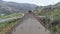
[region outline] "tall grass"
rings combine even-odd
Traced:
[[[43,21],[44,23],[50,24],[48,25],[49,29],[53,30],[55,32],[55,34],[60,34],[60,11],[50,11],[51,12],[47,11],[47,12],[42,12],[42,11],[41,12],[37,12],[34,14],[38,16],[46,16],[47,18],[44,19],[43,17],[44,20]],[[51,23],[50,22],[49,23],[47,18],[49,18],[52,21]],[[52,19],[53,19],[53,20]],[[46,25],[46,24],[45,24]],[[52,26],[51,26],[52,25]],[[47,26],[46,27],[47,27]]]
[[[4,16],[0,16],[0,19],[4,19],[8,18],[19,17],[23,16],[23,14],[21,13],[15,13],[13,14],[6,15]]]
[[[1,22],[0,25],[0,34],[5,34],[6,30],[7,31],[16,24],[16,21],[20,19],[18,18],[16,19],[14,19],[9,21]]]

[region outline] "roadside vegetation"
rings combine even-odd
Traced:
[[[34,15],[39,16],[46,16],[44,17],[39,19],[39,21],[42,21],[46,27],[47,28],[52,31],[55,33],[53,34],[60,34],[60,9],[59,11],[60,5],[59,6],[60,3],[57,3],[57,5],[52,5],[46,6],[42,6],[38,7],[40,6],[36,7],[36,9],[34,11]]]
[[[2,16],[0,16],[0,21],[2,19],[11,18],[18,17],[22,17],[23,15],[23,13],[12,13],[14,14],[11,14],[7,15],[9,14]]]
[[[6,32],[12,27],[15,25],[17,20],[15,19],[12,20],[3,22],[4,23],[0,23],[0,34],[5,34],[5,32]]]
[[[0,20],[10,18],[14,18],[12,20],[8,20],[3,22],[0,22],[0,34],[5,34],[5,32],[6,32],[10,29],[16,24],[17,24],[17,21],[21,19],[23,16],[23,14],[19,13],[16,13],[8,15],[4,16],[2,16],[1,15]]]

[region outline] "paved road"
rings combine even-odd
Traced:
[[[22,21],[22,25],[21,23],[16,29],[15,27],[16,30],[11,33],[13,34],[49,34],[51,32],[47,31],[49,30],[45,31],[45,27],[38,22],[33,16],[32,14],[27,14],[29,15],[26,15],[24,20]]]

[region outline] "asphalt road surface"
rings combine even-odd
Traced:
[[[32,14],[28,14],[28,16],[27,14],[22,22],[23,23],[18,26],[19,27],[14,28],[17,29],[11,33],[14,34],[49,34],[51,33],[47,30],[48,31],[44,31],[46,30],[44,26],[41,24],[40,23],[40,22],[35,19]]]

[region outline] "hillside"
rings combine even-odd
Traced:
[[[37,8],[36,8],[35,12],[36,10],[37,15],[49,16],[51,16],[55,18],[60,18],[60,14],[59,16],[60,12],[60,2],[57,3],[53,5],[43,6],[41,6]]]
[[[12,2],[8,2],[0,0],[0,14],[3,14],[1,13],[6,14],[7,14],[19,12],[28,12],[26,11],[31,10],[35,9],[35,8],[37,5],[24,3],[20,3]]]
[[[40,19],[39,22],[41,20],[43,24],[44,22],[44,24],[47,28],[51,30],[56,34],[60,34],[60,2],[59,2],[53,5],[44,6],[40,6],[36,7],[36,9],[34,11],[35,15],[40,16],[45,16],[45,18],[42,17],[41,19],[39,18]]]

